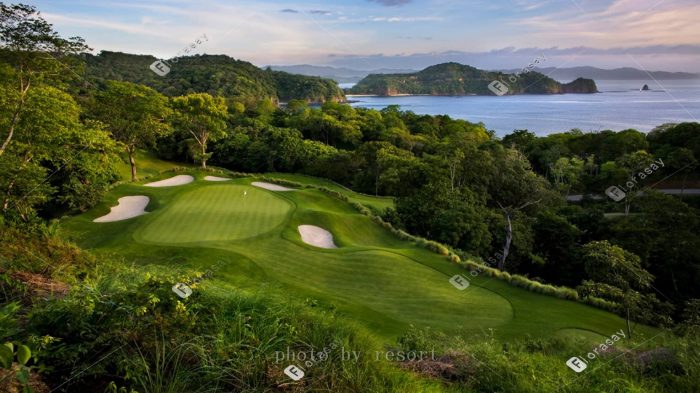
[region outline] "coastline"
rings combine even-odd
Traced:
[[[596,92],[576,93],[578,92],[562,93],[529,93],[507,94],[500,96],[493,94],[474,94],[476,93],[452,95],[444,94],[400,94],[390,95],[368,94],[346,94],[346,97],[373,97],[384,98],[407,97],[486,97],[525,96],[547,96],[570,95],[589,95],[602,93],[600,91],[594,91]]]

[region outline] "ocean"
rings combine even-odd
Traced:
[[[691,121],[700,122],[700,80],[627,80],[623,81],[596,81],[600,94],[538,95],[494,96],[408,96],[392,97],[348,96],[349,100],[356,101],[351,106],[378,109],[391,105],[399,105],[402,110],[409,110],[419,114],[437,115],[444,114],[473,122],[483,122],[488,130],[494,130],[498,136],[503,136],[517,129],[526,129],[539,135],[568,131],[575,128],[588,131],[635,129],[646,133],[661,124]],[[645,83],[650,87],[650,91],[640,91]]]

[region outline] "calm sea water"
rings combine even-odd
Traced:
[[[539,135],[567,131],[576,127],[585,131],[636,129],[646,132],[663,123],[690,121],[700,121],[700,80],[667,81],[597,81],[599,94],[590,94],[494,96],[434,97],[428,96],[379,97],[351,96],[347,98],[358,101],[352,106],[381,109],[389,105],[399,105],[404,110],[410,110],[416,113],[434,115],[443,114],[473,122],[483,122],[487,128],[496,131],[497,135],[502,136],[516,129],[527,129]],[[648,84],[652,91],[639,91],[644,84]]]

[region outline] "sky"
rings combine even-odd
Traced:
[[[63,36],[82,36],[96,53],[103,50],[152,55],[166,59],[176,56],[192,45],[191,53],[225,54],[260,66],[302,64],[327,65],[365,70],[384,68],[418,69],[446,61],[455,61],[486,69],[524,68],[538,57],[547,59],[541,67],[566,67],[588,65],[604,68],[633,67],[648,70],[700,72],[700,0],[690,0],[347,0],[319,1],[241,0],[156,1],[46,0],[21,0],[37,7]]]

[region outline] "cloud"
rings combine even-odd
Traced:
[[[331,12],[327,10],[310,10],[309,12],[310,14],[321,15],[331,15]]]
[[[432,21],[440,21],[444,19],[440,17],[431,16],[417,17],[410,17],[394,16],[392,17],[372,17],[370,20],[374,22],[387,22],[391,23],[404,22],[411,22]]]
[[[617,45],[632,46],[675,44],[698,44],[700,40],[697,24],[697,16],[700,12],[700,4],[695,0],[660,1],[656,0],[611,0],[604,4],[590,4],[583,2],[578,2],[583,9],[571,8],[524,18],[517,16],[506,22],[510,26],[529,29],[528,39],[538,43],[568,44],[585,41],[588,45],[596,47],[612,47]]]
[[[413,0],[368,0],[368,1],[380,4],[386,6],[402,6],[411,2]]]
[[[287,8],[288,9],[284,9],[280,10],[280,12],[285,13],[299,13],[299,11],[293,9]]]

